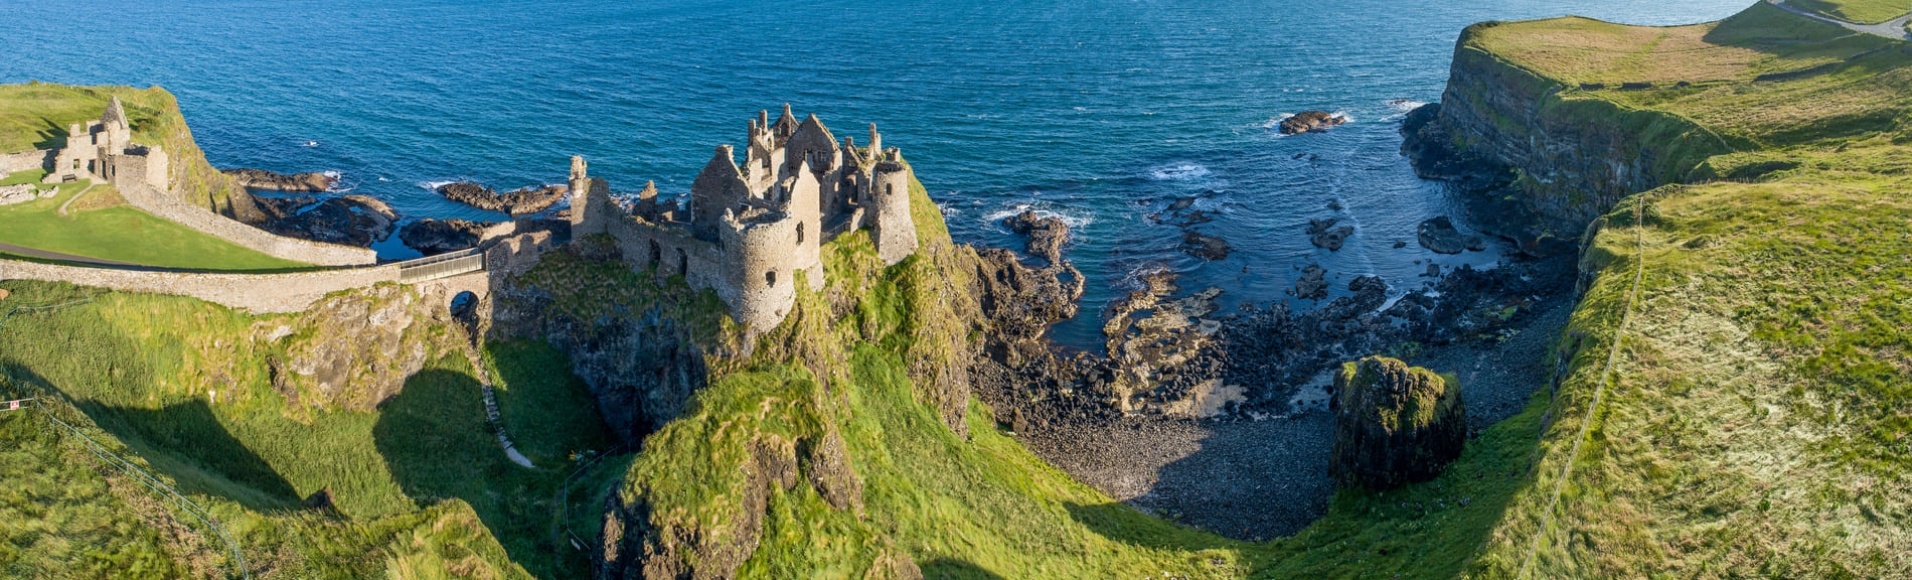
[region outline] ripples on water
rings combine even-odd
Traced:
[[[1357,274],[1380,274],[1399,290],[1419,284],[1424,259],[1450,265],[1492,263],[1494,253],[1437,257],[1411,243],[1416,223],[1453,210],[1442,187],[1417,180],[1398,153],[1397,120],[1411,105],[1438,99],[1457,32],[1473,21],[1577,14],[1630,23],[1671,24],[1724,18],[1749,2],[1639,0],[1422,2],[1355,0],[1310,3],[1107,1],[1058,2],[820,3],[395,2],[348,0],[294,5],[276,2],[10,2],[0,9],[0,81],[42,80],[86,84],[163,84],[176,93],[209,159],[216,165],[341,172],[352,191],[384,198],[407,217],[505,218],[443,201],[428,189],[433,183],[472,178],[503,189],[562,180],[571,154],[583,154],[619,190],[634,191],[653,178],[665,194],[683,194],[717,143],[741,143],[747,117],[786,100],[860,142],[870,121],[912,161],[960,241],[1000,246],[1016,243],[995,221],[1025,207],[1065,216],[1078,230],[1069,255],[1091,280],[1083,312],[1097,314],[1129,276],[1148,267],[1180,270],[1185,288],[1223,285],[1226,304],[1279,300],[1308,261],[1327,266],[1341,289]],[[1216,220],[1196,229],[1228,240],[1237,251],[1225,260],[1205,264],[1178,251],[1181,230],[1145,219],[1178,196],[1195,195]],[[1282,116],[1311,108],[1343,112],[1355,120],[1324,134],[1278,138],[1271,128]],[[1309,218],[1338,216],[1359,228],[1339,253],[1314,249],[1303,234]],[[1058,329],[1059,339],[1084,346],[1098,342],[1099,322],[1087,315]],[[380,251],[402,256],[403,247],[387,242]]]

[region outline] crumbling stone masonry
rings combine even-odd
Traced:
[[[588,177],[584,159],[573,157],[571,175],[573,236],[609,233],[633,268],[648,269],[660,276],[682,275],[692,287],[713,289],[737,321],[756,331],[779,325],[794,303],[796,272],[802,271],[813,291],[825,285],[820,245],[843,234],[866,228],[884,262],[891,265],[915,253],[918,242],[910,208],[911,171],[896,148],[884,149],[874,123],[870,126],[869,145],[860,148],[848,137],[839,143],[814,114],[798,123],[786,104],[774,125],[765,110],[749,122],[744,166],[738,166],[732,146],[722,144],[694,181],[687,204],[658,200],[655,184],[648,184],[628,212],[612,202],[605,181]]]

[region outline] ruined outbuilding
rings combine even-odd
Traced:
[[[56,153],[43,182],[56,183],[79,180],[92,180],[120,185],[129,182],[144,184],[158,190],[167,190],[168,156],[157,146],[148,147],[133,144],[130,124],[122,102],[114,96],[99,120],[86,124],[74,123],[68,128],[66,145]]]
[[[571,173],[573,235],[610,234],[632,267],[648,269],[660,276],[682,275],[691,287],[713,289],[737,321],[756,331],[780,324],[794,302],[798,271],[813,290],[825,285],[820,245],[846,233],[867,229],[882,261],[893,265],[914,253],[918,242],[910,208],[911,171],[896,148],[885,149],[874,124],[870,125],[868,146],[857,146],[850,137],[839,142],[814,114],[798,122],[786,104],[778,121],[771,123],[766,110],[749,122],[744,165],[738,166],[732,146],[722,144],[694,181],[687,202],[658,200],[655,184],[648,184],[628,211],[611,200],[606,182],[588,176],[584,159],[573,157]]]

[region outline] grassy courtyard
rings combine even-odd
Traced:
[[[0,207],[0,244],[115,262],[162,267],[227,271],[244,270],[277,270],[301,268],[308,265],[276,258],[150,215],[125,204],[111,185],[81,181],[59,185],[55,197]],[[9,175],[0,185],[38,182],[45,172],[31,171]],[[8,253],[1,247],[0,256]]]

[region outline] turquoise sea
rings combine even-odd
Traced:
[[[1141,270],[1166,267],[1183,273],[1183,288],[1224,287],[1224,305],[1281,300],[1306,262],[1326,266],[1340,293],[1354,276],[1379,273],[1399,292],[1421,283],[1424,263],[1492,265],[1498,251],[1439,257],[1412,243],[1415,225],[1430,216],[1456,213],[1443,186],[1416,179],[1398,149],[1397,120],[1408,107],[1440,97],[1455,37],[1469,23],[1577,14],[1625,23],[1674,24],[1718,19],[1744,8],[1751,0],[1189,1],[1126,0],[889,2],[857,1],[777,2],[277,1],[0,0],[0,82],[162,85],[176,93],[201,145],[215,166],[341,172],[347,190],[386,199],[406,217],[504,218],[443,201],[426,188],[432,183],[471,178],[501,189],[563,180],[569,155],[582,154],[617,190],[634,192],[653,179],[666,195],[682,193],[718,143],[742,143],[747,117],[785,102],[860,141],[871,121],[909,158],[961,241],[990,245],[1018,244],[996,221],[1024,207],[1061,214],[1077,228],[1068,254],[1091,280],[1082,316],[1056,330],[1065,343],[1099,343],[1097,314]],[[1180,196],[1202,196],[1195,206],[1216,216],[1195,230],[1226,239],[1236,251],[1223,261],[1204,262],[1179,251],[1183,230],[1148,219]],[[1353,121],[1326,134],[1278,137],[1272,127],[1284,114],[1311,109],[1345,112]],[[1309,218],[1338,217],[1358,228],[1339,253],[1313,248],[1304,231]],[[392,242],[379,247],[388,258],[410,253]]]

